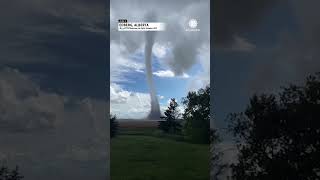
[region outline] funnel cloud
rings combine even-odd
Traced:
[[[159,119],[161,114],[160,112],[160,108],[159,103],[157,97],[155,88],[152,75],[152,49],[154,44],[155,36],[155,32],[153,31],[146,31],[145,38],[146,41],[145,46],[145,60],[146,70],[147,82],[149,87],[151,103],[151,108],[150,113],[147,118],[150,119]],[[156,19],[156,15],[153,13],[148,13],[146,16],[146,21],[153,21]]]

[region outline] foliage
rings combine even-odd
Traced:
[[[294,179],[319,179],[320,165],[320,141],[320,74],[316,74],[308,77],[305,84],[301,86],[293,85],[283,88],[279,94],[270,94],[254,95],[250,100],[250,102],[245,112],[230,115],[230,130],[238,140],[238,163],[232,165],[233,175],[234,179],[277,179],[281,180]]]
[[[206,143],[206,144],[210,143],[210,87],[208,86],[203,89],[202,88],[200,89],[196,92],[189,92],[187,96],[188,97],[183,98],[182,102],[185,106],[185,111],[183,114],[183,118],[185,121],[184,128],[184,132],[187,137],[193,142],[198,143]]]
[[[217,147],[218,143],[222,142],[216,130],[214,129],[210,129],[210,169],[211,169],[210,174],[210,179],[213,180],[217,180],[221,179],[220,176],[224,171],[227,168],[227,164],[223,163],[222,160],[223,152],[219,151]]]
[[[166,120],[159,123],[159,130],[160,128],[163,132],[173,134],[177,134],[181,132],[181,125],[179,121],[180,114],[177,108],[178,108],[178,104],[174,98],[172,98],[170,102],[169,106],[165,112],[164,113],[165,115],[164,119]]]
[[[0,169],[0,180],[20,180],[24,178],[22,177],[24,176],[20,175],[18,167],[14,168],[16,169],[11,170],[7,167],[6,166],[2,166]]]
[[[112,138],[116,136],[118,132],[118,124],[117,120],[116,115],[110,115],[110,137]]]

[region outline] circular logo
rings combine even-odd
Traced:
[[[196,28],[198,24],[197,20],[195,19],[190,19],[188,24],[190,28]]]

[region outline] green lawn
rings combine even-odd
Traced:
[[[144,135],[120,135],[111,140],[111,180],[209,180],[209,146],[207,145],[192,144],[171,139]]]

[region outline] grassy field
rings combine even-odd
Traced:
[[[169,138],[166,136],[157,136],[156,130],[149,129],[145,130],[141,130],[137,131],[129,131],[131,130],[122,131],[118,136],[111,140],[111,179],[114,180],[209,180],[209,146],[205,145],[193,144],[181,141],[175,140],[177,138]]]

